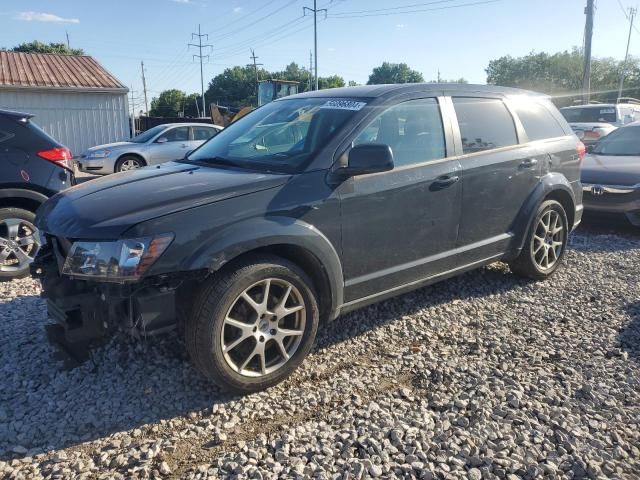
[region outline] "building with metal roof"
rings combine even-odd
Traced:
[[[128,89],[92,57],[84,56],[0,51],[0,109],[16,110],[35,115],[34,121],[48,133],[71,149],[75,156],[92,146],[124,140],[130,137],[129,118],[127,98]]]

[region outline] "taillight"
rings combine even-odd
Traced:
[[[73,172],[73,168],[72,155],[71,151],[67,148],[63,147],[57,147],[51,149],[38,152],[37,155],[47,160],[57,164],[62,167],[68,170]]]
[[[601,136],[600,132],[593,130],[591,131],[585,131],[584,136],[584,138],[599,139]]]
[[[579,161],[581,162],[583,161],[586,153],[586,149],[585,145],[581,142],[579,141],[576,148],[577,155],[578,153]]]

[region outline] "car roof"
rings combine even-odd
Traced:
[[[34,117],[34,115],[32,114],[19,112],[15,111],[0,109],[0,116],[11,118],[15,120],[27,120]]]
[[[188,122],[182,122],[178,123],[172,123],[156,125],[159,127],[163,127],[167,128],[169,127],[184,126],[200,126],[218,128],[223,128],[223,127],[213,124],[208,123]]]
[[[605,103],[595,103],[597,104],[575,105],[564,107],[562,107],[561,110],[569,109],[590,108],[614,108],[621,104]]]
[[[546,95],[530,91],[508,87],[503,87],[492,85],[462,84],[452,83],[412,83],[410,84],[395,84],[369,85],[349,87],[345,87],[315,91],[311,91],[282,98],[276,101],[295,98],[320,98],[324,97],[369,98],[374,98],[406,93],[427,93],[431,92],[438,93],[444,90],[448,92],[473,93],[485,93],[511,95],[528,95],[540,97],[546,97]]]

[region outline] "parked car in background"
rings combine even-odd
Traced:
[[[637,100],[624,97],[619,99],[618,103],[612,104],[606,104],[598,103],[586,105],[573,106],[561,108],[560,111],[567,121],[578,137],[585,145],[589,145],[593,144],[619,127],[633,122],[640,119],[640,100]]]
[[[640,121],[624,126],[616,130],[589,148],[589,153],[585,159],[581,175],[584,194],[584,205],[586,211],[610,214],[623,214],[634,226],[640,226]]]
[[[0,110],[0,279],[20,278],[29,274],[29,265],[37,253],[40,246],[39,236],[34,222],[36,209],[51,196],[75,183],[71,152],[44,132],[31,121],[32,115],[18,112]]]
[[[502,259],[516,274],[540,280],[551,276],[562,262],[569,234],[582,218],[582,194],[578,175],[585,148],[546,96],[496,86],[417,84],[355,87],[308,92],[271,102],[237,121],[185,159],[111,179],[94,180],[55,197],[40,209],[37,224],[49,241],[31,268],[42,284],[51,317],[57,320],[59,336],[66,345],[95,340],[122,326],[130,333],[143,335],[165,331],[178,324],[195,365],[209,378],[229,390],[248,392],[263,389],[284,380],[310,352],[319,323],[336,319],[340,314]]]
[[[129,141],[119,142],[93,147],[83,153],[77,162],[79,171],[94,174],[107,174],[136,169],[146,166],[183,158],[186,154],[195,149],[221,131],[223,127],[215,125],[200,123],[176,123],[156,126],[140,134]]]

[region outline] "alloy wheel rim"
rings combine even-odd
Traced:
[[[534,260],[539,269],[545,271],[554,267],[559,260],[564,248],[564,228],[562,220],[559,213],[554,210],[549,210],[543,214],[538,222],[532,241],[531,249]]]
[[[273,373],[281,368],[291,359],[302,343],[306,320],[306,310],[302,296],[297,288],[291,283],[283,279],[269,278],[255,283],[241,293],[234,301],[225,316],[220,338],[221,346],[225,361],[238,374],[249,377],[261,377]]]
[[[125,171],[132,170],[140,168],[140,164],[138,161],[131,159],[130,159],[123,161],[120,169],[121,171]]]
[[[38,230],[32,223],[22,219],[12,218],[0,220],[0,272],[18,272],[24,270],[33,260],[39,249],[40,245],[38,239]]]

